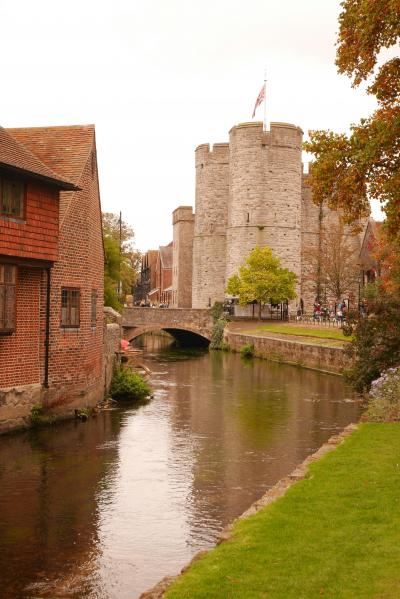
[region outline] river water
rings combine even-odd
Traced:
[[[143,361],[153,372],[154,400],[143,406],[125,406],[90,419],[85,423],[70,421],[48,428],[0,437],[0,598],[60,598],[133,599],[165,575],[176,573],[198,550],[213,545],[219,531],[334,433],[359,417],[359,405],[340,378],[286,365],[273,364],[257,359],[244,362],[239,355],[219,352],[181,351],[166,346],[166,339],[150,335],[141,340],[145,350]]]

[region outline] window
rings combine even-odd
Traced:
[[[25,184],[21,181],[2,179],[0,182],[0,214],[6,216],[13,218],[24,218]]]
[[[16,311],[16,288],[17,266],[5,264],[0,264],[0,334],[11,333],[15,331]]]
[[[61,293],[61,326],[67,328],[75,328],[80,326],[80,290],[72,288],[62,288]]]
[[[96,290],[92,290],[91,295],[91,326],[95,328],[97,321],[97,299],[98,295]]]

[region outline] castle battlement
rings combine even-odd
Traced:
[[[175,305],[189,305],[189,287],[191,278],[191,304],[193,308],[206,308],[224,299],[227,280],[236,272],[256,246],[269,246],[283,265],[297,274],[297,293],[308,305],[315,300],[315,292],[309,277],[309,267],[303,258],[304,248],[318,251],[323,222],[329,225],[337,221],[338,215],[327,208],[313,204],[308,172],[304,174],[301,154],[303,130],[292,123],[272,122],[268,131],[263,131],[263,122],[245,122],[233,126],[229,133],[229,143],[201,144],[195,149],[196,181],[195,214],[190,206],[181,206],[173,212],[174,234],[174,265],[174,289]]]
[[[208,144],[202,144],[197,147],[195,151],[195,166],[204,166],[204,163],[214,162],[215,163],[226,163],[229,159],[229,143],[227,142],[225,143],[216,143],[211,146]]]

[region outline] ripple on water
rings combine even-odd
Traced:
[[[0,587],[5,597],[133,599],[165,575],[177,572],[198,550],[212,545],[223,527],[244,511],[280,478],[284,476],[335,432],[358,418],[360,407],[352,398],[342,380],[336,377],[256,360],[244,367],[238,355],[217,353],[156,352],[153,337],[151,354],[143,353],[143,359],[154,372],[150,378],[155,398],[145,406],[126,406],[81,423],[72,422],[0,440]]]

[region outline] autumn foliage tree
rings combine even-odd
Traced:
[[[400,0],[343,0],[339,23],[336,62],[339,72],[351,78],[353,87],[368,81],[367,93],[375,96],[378,106],[373,114],[360,120],[358,124],[351,125],[349,135],[334,133],[330,131],[310,131],[310,141],[303,146],[316,157],[309,174],[314,201],[319,204],[324,201],[330,208],[341,210],[344,222],[357,227],[359,219],[369,215],[369,199],[375,199],[379,201],[386,215],[378,251],[382,272],[386,273],[380,282],[379,292],[370,304],[368,318],[360,319],[355,332],[355,339],[349,349],[352,359],[351,378],[357,389],[368,389],[372,381],[387,367],[398,363],[400,352],[400,337],[398,333],[400,318],[399,292],[400,288],[400,60],[399,51],[400,29]],[[386,62],[382,61],[382,50],[389,50],[390,57]]]
[[[261,310],[263,305],[269,302],[276,304],[288,299],[294,299],[296,295],[295,291],[296,275],[287,269],[281,267],[279,258],[273,256],[272,250],[268,247],[256,247],[250,254],[245,263],[239,269],[238,273],[234,275],[228,280],[227,287],[227,293],[238,297],[240,304],[245,305],[248,303],[255,301],[259,304],[259,317],[261,320]]]
[[[386,233],[399,249],[400,213],[400,57],[395,56],[377,68],[381,50],[391,48],[393,52],[397,51],[400,37],[400,0],[345,0],[341,3],[342,11],[339,17],[339,32],[336,61],[340,73],[348,75],[352,80],[353,88],[370,79],[367,92],[375,96],[379,106],[371,116],[361,119],[359,123],[351,125],[349,135],[325,131],[310,131],[310,141],[305,143],[304,148],[315,156],[310,179],[314,201],[327,203],[330,207],[341,211],[345,223],[357,226],[359,219],[368,216],[370,211],[369,199],[378,199],[386,214]]]
[[[313,286],[313,290],[318,301],[326,301],[329,297],[336,300],[341,299],[353,289],[358,278],[358,268],[357,263],[354,259],[354,242],[351,236],[346,233],[342,222],[338,220],[336,224],[322,226],[318,250],[313,246],[303,248],[302,258],[307,266],[304,280]]]

